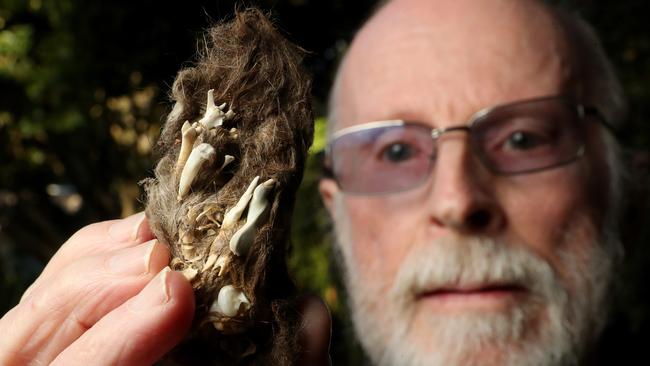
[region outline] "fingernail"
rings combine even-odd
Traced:
[[[170,267],[166,267],[157,274],[154,278],[133,300],[129,305],[130,309],[136,312],[147,310],[166,303],[170,300],[169,275],[171,271]]]
[[[115,255],[108,260],[108,268],[112,273],[121,274],[131,274],[136,275],[148,273],[150,271],[150,267],[152,255],[158,242],[155,238],[143,244],[120,250],[118,254]]]
[[[141,212],[117,221],[111,225],[108,231],[109,236],[114,240],[119,241],[137,240],[142,231],[144,231],[143,224],[145,220],[145,216],[144,212]]]

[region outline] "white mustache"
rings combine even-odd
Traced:
[[[488,238],[467,237],[463,238],[451,238],[447,237],[436,241],[424,247],[417,248],[407,255],[392,287],[391,296],[396,300],[409,301],[420,294],[443,290],[469,291],[489,287],[514,287],[524,289],[534,296],[545,297],[557,292],[558,286],[562,287],[555,273],[549,264],[524,246],[516,246]]]

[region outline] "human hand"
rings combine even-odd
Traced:
[[[81,229],[70,238],[53,257],[37,280],[25,293],[19,304],[3,316],[0,320],[0,365],[50,364],[59,365],[140,365],[154,363],[183,339],[191,323],[194,310],[194,298],[191,286],[180,273],[168,271],[169,250],[154,239],[144,216],[141,212],[125,219],[96,223]],[[331,322],[328,310],[321,300],[313,296],[305,296],[298,304],[303,320],[301,352],[298,365],[329,365],[329,343]]]
[[[168,269],[169,249],[154,240],[144,215],[140,213],[124,219],[96,223],[81,229],[70,238],[53,257],[37,280],[25,293],[19,304],[0,319],[0,365],[39,365],[43,364],[64,365],[140,365],[153,363],[180,341],[190,327],[194,310],[194,298],[191,286],[181,274]]]

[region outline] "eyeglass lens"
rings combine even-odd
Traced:
[[[517,174],[541,170],[567,163],[575,159],[580,153],[584,138],[580,118],[576,106],[560,99],[542,99],[501,106],[480,115],[472,121],[469,128],[470,142],[473,151],[490,170],[499,174]],[[356,130],[336,138],[331,145],[331,168],[342,190],[351,193],[368,194],[394,192],[410,189],[427,179],[435,163],[436,152],[440,139],[432,137],[432,128],[423,124],[406,123]]]

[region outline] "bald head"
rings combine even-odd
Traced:
[[[388,3],[375,14],[356,36],[340,69],[331,100],[332,118],[337,124],[336,129],[374,119],[392,118],[418,108],[406,94],[401,101],[398,87],[419,87],[428,94],[422,99],[434,104],[446,114],[444,118],[467,118],[459,108],[460,103],[474,110],[493,104],[529,97],[553,94],[565,94],[599,106],[606,116],[615,123],[621,118],[623,103],[619,86],[595,38],[587,25],[539,1],[529,0],[492,0],[476,1],[468,0],[446,1],[395,0]],[[377,101],[392,99],[400,105],[399,110],[387,105],[376,105],[370,115],[357,107],[373,97]],[[447,101],[451,97],[458,101]]]

